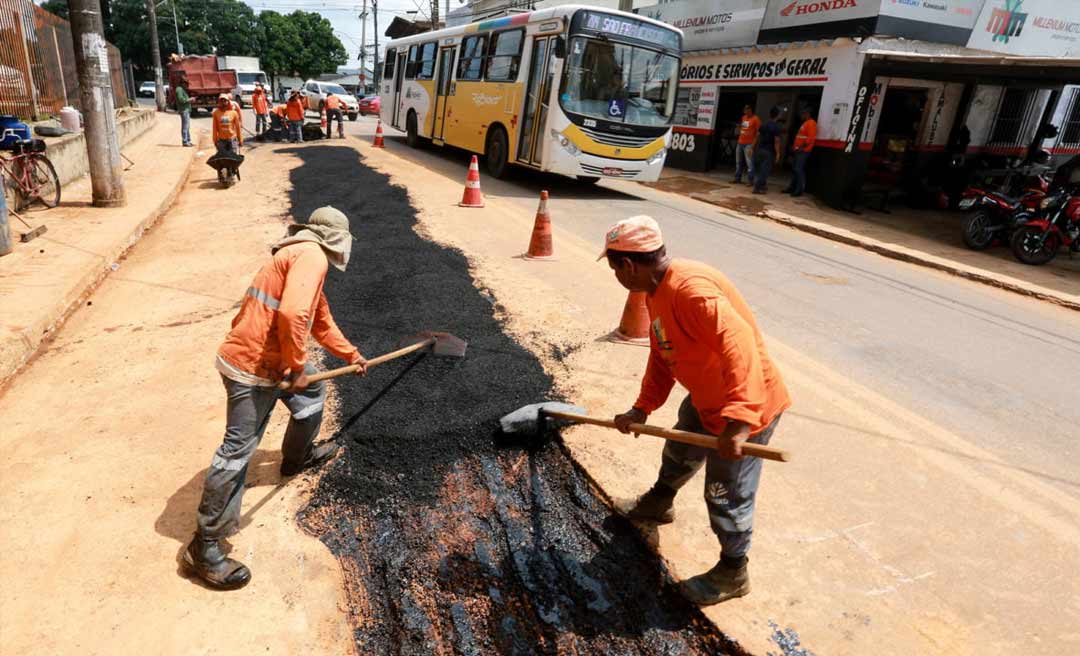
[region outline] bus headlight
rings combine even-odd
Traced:
[[[663,160],[666,155],[666,148],[661,148],[653,155],[647,159],[647,165],[652,165]]]
[[[581,152],[579,148],[563,134],[554,129],[550,131],[553,139],[557,141],[567,152],[573,156],[577,156]]]

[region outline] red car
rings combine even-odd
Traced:
[[[369,115],[367,114],[379,115],[381,108],[381,100],[379,96],[367,96],[358,100],[359,108],[358,112],[362,115]]]

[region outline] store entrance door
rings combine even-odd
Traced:
[[[915,173],[911,170],[917,159],[917,145],[927,106],[928,92],[927,88],[900,88],[889,86],[884,97],[876,137],[874,141],[868,172],[870,178],[883,185],[895,189],[904,187],[906,180]]]

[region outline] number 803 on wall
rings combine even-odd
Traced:
[[[694,134],[680,133],[676,132],[672,134],[670,146],[671,150],[687,152],[687,153],[694,152],[696,146]]]

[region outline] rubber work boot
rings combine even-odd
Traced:
[[[676,492],[658,482],[648,491],[636,499],[617,500],[614,505],[616,512],[625,517],[632,520],[653,522],[659,524],[667,524],[674,521],[673,503]]]
[[[183,561],[188,571],[197,576],[211,587],[220,590],[234,590],[244,586],[251,580],[251,572],[245,565],[233,559],[226,557],[222,551],[218,540],[205,539],[196,534],[183,555]]]
[[[336,454],[340,447],[339,443],[332,441],[328,441],[321,445],[312,449],[307,458],[302,464],[296,465],[283,460],[280,467],[280,472],[282,476],[289,477],[294,476],[305,470],[316,468],[327,462]]]
[[[683,597],[696,604],[704,606],[717,604],[735,598],[747,595],[750,591],[750,584],[746,563],[737,568],[729,567],[721,561],[708,571],[681,582],[678,587]]]

